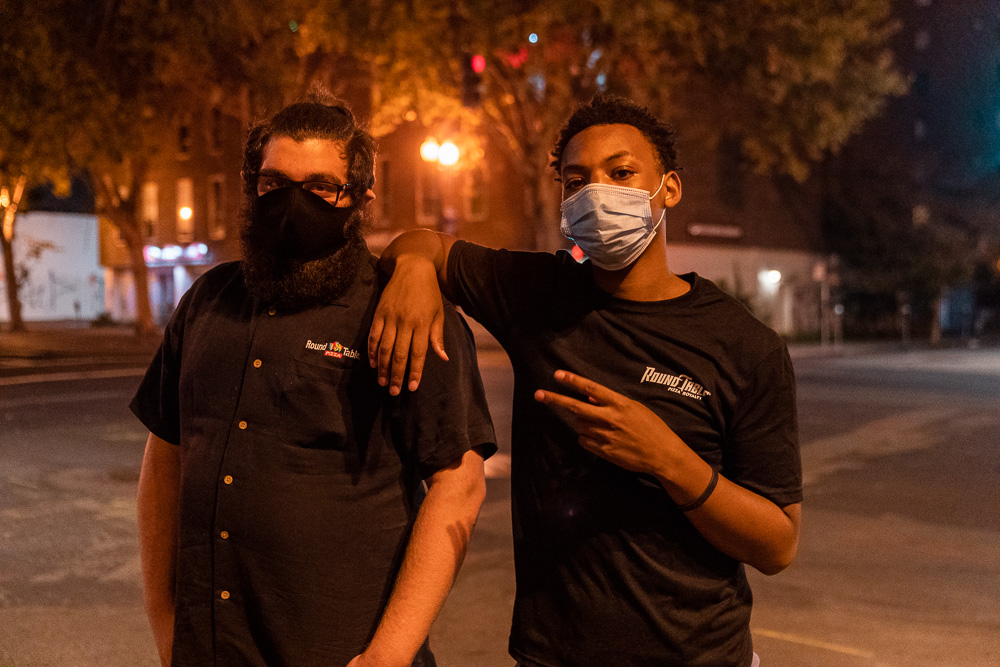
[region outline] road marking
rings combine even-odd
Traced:
[[[23,384],[30,384],[52,382],[60,382],[95,379],[106,379],[142,376],[148,368],[109,369],[86,371],[38,374],[0,378],[0,386],[11,386]]]
[[[839,653],[870,660],[875,659],[875,654],[850,647],[813,639],[792,634],[757,628],[751,628],[751,633],[774,639]]]

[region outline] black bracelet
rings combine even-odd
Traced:
[[[704,504],[714,491],[718,483],[719,475],[718,471],[713,468],[713,473],[710,481],[706,489],[698,498],[691,502],[683,505],[678,505],[678,509],[682,512],[688,512],[697,508]]]

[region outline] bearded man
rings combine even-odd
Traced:
[[[496,447],[470,331],[452,308],[446,317],[452,357],[432,370],[419,391],[390,397],[364,359],[366,340],[380,291],[378,275],[362,234],[374,179],[375,143],[344,104],[317,96],[285,108],[248,132],[243,165],[246,199],[242,262],[225,263],[207,272],[184,295],[130,407],[149,431],[139,484],[138,517],[145,604],[163,665],[379,665],[434,665],[425,637],[456,576],[485,492],[483,461]]]

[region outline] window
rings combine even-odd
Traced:
[[[913,133],[914,137],[917,141],[921,141],[926,138],[927,128],[925,122],[921,119],[914,120],[914,126]]]
[[[482,168],[478,166],[467,172],[465,180],[465,189],[463,201],[464,209],[464,216],[466,220],[476,222],[484,220],[488,214],[487,200],[488,202],[487,180]]]
[[[217,107],[213,107],[210,111],[208,133],[208,142],[210,151],[214,154],[218,154],[221,150],[222,144],[223,122],[223,118],[221,110]]]
[[[921,51],[925,50],[930,46],[931,38],[929,30],[924,29],[916,32],[914,39],[914,46],[916,50]]]
[[[416,203],[417,221],[419,225],[437,228],[441,222],[442,208],[442,197],[441,180],[443,176],[438,170],[434,164],[422,163],[418,166],[418,175],[416,193]]]
[[[151,239],[156,236],[159,217],[158,184],[155,182],[147,182],[142,185],[140,197],[141,226],[145,239]]]
[[[917,227],[925,225],[930,221],[931,213],[930,208],[924,204],[917,204],[912,209],[912,223],[914,227]]]
[[[177,180],[177,230],[176,239],[178,243],[186,243],[194,240],[194,204],[193,183],[190,178],[182,178]]]
[[[179,117],[177,128],[177,138],[178,158],[184,158],[189,157],[192,146],[192,119],[190,113],[185,113]]]
[[[208,181],[207,222],[209,239],[220,240],[225,238],[227,233],[225,202],[224,198],[225,188],[225,175],[220,174],[209,177]]]

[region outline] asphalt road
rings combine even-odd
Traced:
[[[766,667],[983,666],[1000,664],[1000,466],[996,434],[1000,432],[1000,350],[882,353],[840,358],[797,358],[806,496],[800,554],[791,568],[773,578],[751,573],[756,598],[752,623],[756,648]],[[0,365],[0,667],[59,665],[115,667],[155,665],[152,642],[142,611],[135,529],[135,490],[145,431],[124,407],[137,380],[128,360],[87,364],[45,359]],[[480,362],[501,441],[501,453],[489,463],[489,491],[462,575],[431,634],[441,667],[511,667],[505,646],[513,595],[506,450],[512,377],[501,352],[484,348]]]

